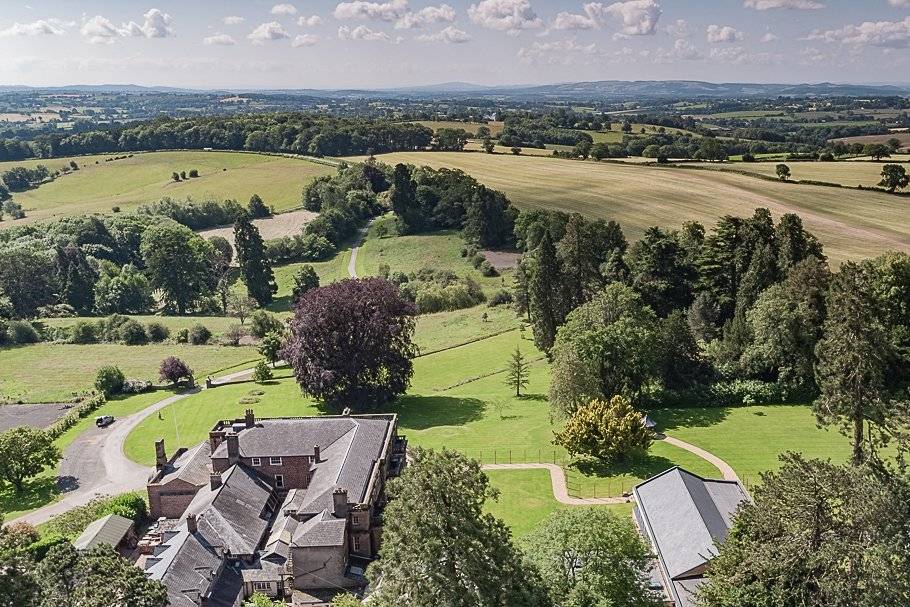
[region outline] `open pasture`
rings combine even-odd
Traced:
[[[118,160],[104,161],[112,156],[85,156],[0,163],[0,172],[16,166],[33,166],[44,163],[51,171],[59,170],[71,160],[79,164],[79,169],[28,191],[15,193],[13,197],[27,212],[25,220],[1,222],[0,227],[44,219],[87,213],[110,213],[114,206],[126,211],[167,196],[176,199],[213,197],[218,200],[233,198],[245,203],[254,192],[278,211],[299,207],[303,186],[313,178],[334,172],[333,167],[301,159],[236,152],[204,151],[139,153]],[[198,169],[200,177],[174,182],[171,173]]]
[[[649,226],[678,227],[685,221],[698,220],[710,227],[723,214],[749,216],[756,207],[768,207],[776,217],[788,212],[798,213],[808,228],[820,238],[832,262],[875,256],[887,250],[910,250],[910,217],[905,199],[877,192],[775,182],[739,174],[705,170],[612,163],[600,163],[502,154],[409,152],[384,155],[378,158],[385,163],[405,163],[462,169],[487,185],[505,192],[518,207],[552,209],[617,220],[631,240],[638,239]]]
[[[809,180],[835,183],[850,187],[875,187],[881,179],[882,166],[890,161],[876,162],[856,161],[822,162],[809,162],[789,161],[782,159],[778,161],[785,164],[791,169],[791,180]],[[703,163],[699,165],[708,168],[734,168],[739,171],[743,171],[776,178],[776,167],[779,162],[768,162],[750,162],[738,163],[732,166],[725,164],[721,165],[709,163]],[[897,157],[893,160],[902,161],[901,157]]]

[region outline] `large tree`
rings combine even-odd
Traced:
[[[595,399],[578,407],[563,429],[554,433],[554,443],[563,447],[573,456],[591,457],[606,463],[628,460],[647,451],[653,437],[652,431],[644,426],[641,413],[634,409],[628,399],[617,395],[608,400],[604,399]]]
[[[566,301],[562,286],[562,270],[556,251],[549,233],[545,232],[534,255],[534,265],[528,287],[529,308],[535,343],[543,352],[549,352],[553,345],[558,327],[565,321]]]
[[[266,255],[265,246],[259,231],[252,222],[248,214],[242,213],[237,218],[234,225],[234,240],[237,253],[237,261],[248,293],[261,307],[271,303],[273,296],[277,291],[277,287],[272,269]]]
[[[560,416],[570,414],[581,404],[595,398],[608,399],[620,394],[636,400],[647,381],[655,377],[657,370],[656,357],[659,352],[659,323],[655,314],[630,287],[614,282],[592,300],[570,313],[557,335],[552,353],[553,362],[550,392],[550,402]]]
[[[815,375],[821,394],[812,406],[820,423],[838,425],[852,440],[852,462],[858,466],[866,459],[869,451],[887,440],[891,432],[895,404],[886,385],[886,372],[893,353],[886,329],[882,322],[877,304],[867,277],[859,266],[848,261],[832,279],[826,296],[827,318],[823,326],[823,338],[817,343]],[[869,436],[865,431],[868,423]]]
[[[909,177],[906,170],[903,166],[896,164],[887,164],[882,167],[881,176],[882,178],[878,185],[885,188],[892,193],[897,189],[902,189],[910,185],[910,175]]]
[[[412,341],[415,324],[416,306],[402,298],[396,285],[380,277],[360,280],[349,279],[309,291],[297,300],[294,317],[290,322],[290,335],[281,356],[293,366],[297,380],[304,392],[322,400],[331,406],[346,407],[361,411],[379,408],[406,391],[413,373],[412,358],[418,353]]]
[[[486,500],[497,498],[497,491],[491,487],[478,462],[449,451],[435,452],[417,448],[411,455],[411,461],[402,477],[390,481],[388,489],[390,501],[385,510],[382,545],[378,559],[371,564],[366,576],[374,583],[381,579],[370,599],[371,603],[383,607],[430,605],[438,607],[543,607],[548,605],[546,593],[533,571],[522,567],[520,552],[512,544],[509,531],[503,522],[482,511]]]
[[[628,517],[621,517],[605,508],[576,508],[556,510],[521,542],[528,561],[541,575],[554,605],[565,607],[618,606],[627,607],[659,607],[664,604],[659,594],[649,588],[648,570],[654,565],[650,551]]]
[[[557,243],[556,248],[562,270],[561,274],[566,307],[571,310],[587,301],[600,285],[601,279],[599,268],[600,264],[588,222],[577,212],[569,217],[562,239]]]
[[[18,426],[0,433],[0,480],[4,480],[13,485],[17,492],[22,492],[25,480],[39,474],[47,467],[55,466],[61,457],[61,453],[49,434],[42,430],[25,426]]]
[[[53,259],[47,254],[25,246],[19,247],[3,247],[0,251],[0,291],[8,296],[15,316],[25,318],[35,316],[39,307],[54,303],[60,287]]]
[[[149,228],[142,236],[141,250],[149,280],[154,288],[160,290],[166,306],[181,315],[195,308],[202,298],[211,292],[213,279],[211,263],[213,256],[212,245],[186,227],[175,224],[167,223]]]
[[[633,288],[641,294],[644,301],[663,318],[674,310],[688,308],[693,299],[692,291],[695,274],[694,268],[689,265],[685,249],[680,245],[677,233],[664,231],[657,227],[647,228],[643,237],[631,247],[627,260]]]
[[[100,276],[94,287],[94,300],[97,311],[103,314],[143,314],[151,310],[155,303],[152,293],[152,289],[146,276],[132,264],[128,263],[120,267],[109,261],[103,261],[100,267]]]
[[[165,607],[168,603],[167,591],[164,585],[147,577],[143,571],[119,555],[109,546],[102,545],[80,553],[68,541],[52,547],[38,566],[34,574],[41,588],[41,607],[111,607],[115,605],[134,607]]]
[[[705,607],[904,607],[910,600],[910,495],[906,480],[866,466],[840,466],[819,460],[806,460],[796,454],[786,454],[778,471],[764,474],[753,490],[754,501],[741,504],[731,530],[708,569],[708,580],[699,591],[699,604]]]

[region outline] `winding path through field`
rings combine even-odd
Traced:
[[[569,496],[565,473],[559,465],[548,463],[517,463],[515,464],[486,464],[481,467],[485,470],[515,470],[544,469],[549,471],[554,498],[561,504],[574,506],[609,505],[628,503],[632,498],[622,496],[599,498],[580,498]],[[713,454],[695,446],[675,438],[660,434],[659,440],[689,452],[707,461],[719,469],[725,480],[740,481],[732,467],[723,460]]]
[[[372,220],[369,224],[360,230],[357,242],[351,251],[351,256],[348,265],[348,272],[350,277],[356,279],[358,277],[356,270],[356,264],[359,251],[365,241],[369,228],[372,223]]]
[[[197,388],[161,400],[131,415],[119,419],[111,426],[104,429],[92,427],[79,435],[66,449],[59,470],[58,477],[65,487],[74,487],[69,490],[64,489],[63,497],[58,501],[37,509],[8,522],[24,521],[33,524],[41,524],[66,511],[85,504],[97,497],[112,495],[144,489],[153,468],[139,465],[128,458],[123,451],[125,441],[130,432],[149,416],[170,405],[199,392]],[[250,374],[253,369],[246,369],[215,378],[214,383],[218,384],[233,381]]]

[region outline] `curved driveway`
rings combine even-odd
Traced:
[[[147,481],[154,469],[136,464],[124,454],[123,447],[128,434],[148,417],[171,404],[199,392],[197,388],[161,400],[131,415],[118,419],[113,425],[103,429],[92,427],[79,435],[66,449],[59,468],[58,481],[64,496],[58,501],[7,522],[24,521],[33,524],[44,523],[59,514],[78,506],[84,505],[96,497],[114,495],[130,491],[144,490]],[[216,383],[229,382],[250,374],[253,369],[245,369],[217,378]]]

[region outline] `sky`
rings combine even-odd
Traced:
[[[593,80],[643,80],[686,79],[719,82],[768,82],[909,83],[910,77],[910,0],[629,0],[594,2],[571,0],[335,0],[297,0],[289,3],[260,0],[92,0],[0,0],[0,84],[44,86],[75,84],[131,84],[202,88],[388,88],[459,81],[486,85],[531,84]]]

